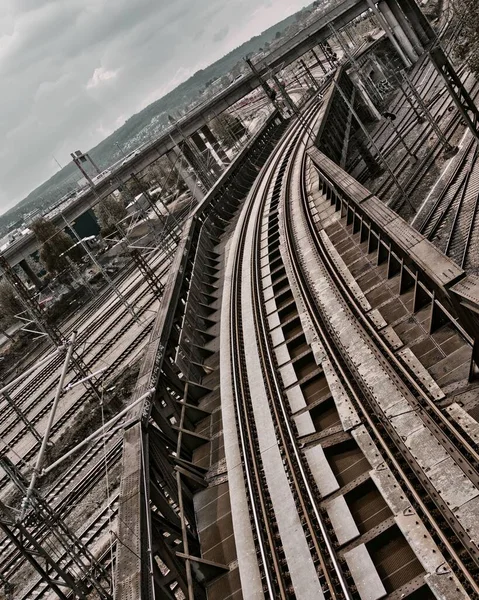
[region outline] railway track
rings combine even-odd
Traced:
[[[117,342],[134,324],[126,309],[121,310],[121,307],[114,303],[111,308],[101,315],[100,319],[91,324],[88,330],[81,332],[79,339],[79,346],[88,340],[89,346],[82,352],[85,359],[91,349],[100,347],[93,356],[87,360],[87,365],[90,369],[94,369],[96,362],[101,359],[105,352]],[[45,413],[44,409],[34,415],[29,415],[30,409],[37,409],[39,403],[53,391],[56,385],[56,379],[51,382],[42,393],[27,405],[27,401],[32,398],[32,393],[48,380],[61,364],[63,359],[61,356],[54,359],[45,367],[38,372],[20,391],[13,399],[33,423],[37,423]],[[101,331],[113,317],[117,322],[126,318],[126,323],[109,342],[107,346],[103,344],[102,339],[104,335]],[[7,419],[13,415],[13,410],[3,412],[0,420],[0,424],[8,422],[7,428],[10,432],[12,427],[19,423],[19,419],[14,415],[13,421]],[[134,298],[137,303],[149,296],[148,288],[141,289],[145,283],[141,281],[133,287],[132,293],[140,291],[140,294]],[[139,310],[139,318],[145,315],[156,300],[150,297]],[[22,429],[19,433],[20,436],[26,434]],[[73,376],[72,383],[79,377]],[[90,339],[95,332],[99,333]],[[120,307],[120,315],[116,313]],[[109,374],[113,373],[110,369]]]
[[[119,461],[121,457],[121,442],[113,440],[115,434],[107,434],[104,439],[94,444],[72,465],[61,479],[46,492],[45,497],[60,518],[65,518],[73,507],[85,497],[104,478],[106,469],[111,471]],[[5,579],[9,580],[25,560],[7,537],[0,541],[0,571]],[[43,540],[48,532],[44,526],[38,526],[33,532],[38,540]],[[103,453],[103,442],[108,448],[104,457]]]
[[[111,497],[109,501],[80,532],[79,537],[86,547],[90,547],[109,531],[111,522],[118,514],[118,494],[116,493]],[[50,593],[49,585],[41,579],[36,579],[27,589],[23,591],[19,599],[24,600],[38,600],[44,597]],[[56,558],[65,570],[73,570],[74,573],[76,568],[66,553],[60,551]],[[110,556],[110,550],[107,550],[102,557],[104,561]]]
[[[105,469],[111,470],[119,461],[121,454],[121,445],[117,440],[112,442],[113,435],[107,435],[107,437],[93,445],[77,460],[62,478],[46,494],[47,499],[62,518],[66,518],[72,509],[88,495],[101,481],[105,474]],[[0,542],[0,566],[3,576],[11,580],[25,560],[6,538]],[[108,378],[117,370],[119,365],[126,361],[147,336],[153,324],[149,321],[144,324],[143,331],[128,345],[108,368],[104,375]],[[87,390],[76,403],[68,409],[55,424],[53,431],[59,431],[92,393]],[[130,286],[130,294],[140,292],[139,298],[144,298],[149,290],[141,290],[145,282],[139,281]],[[38,581],[27,597],[42,597],[47,589]],[[108,351],[108,346],[103,345],[97,346],[97,351],[90,359],[91,366]],[[115,344],[119,338],[128,330],[133,321],[129,320],[110,341],[110,345]],[[113,298],[113,305],[108,309],[106,317],[102,315],[102,323],[115,316],[119,309]],[[48,535],[46,528],[40,525],[34,530],[39,539],[46,540]],[[151,297],[142,307],[140,313],[145,314],[156,299]],[[48,408],[48,404],[35,416],[38,420]],[[27,461],[36,449],[32,448],[23,459]],[[108,444],[106,456],[103,456],[103,443]],[[3,488],[6,482],[4,477],[0,484]],[[94,323],[90,326],[96,329],[99,323]],[[91,343],[91,347],[95,347],[95,343]],[[97,339],[102,339],[100,334]]]
[[[365,386],[365,375],[360,373],[354,358],[349,355],[345,342],[324,315],[325,309],[318,300],[311,278],[307,274],[296,241],[299,232],[293,230],[290,199],[286,206],[285,231],[287,237],[288,253],[305,302],[308,306],[308,314],[322,343],[351,397],[371,435],[385,451],[386,460],[391,461],[391,467],[411,493],[411,503],[421,515],[440,545],[459,580],[473,596],[478,593],[477,580],[478,571],[476,547],[465,540],[465,530],[450,513],[438,490],[432,486],[424,472],[424,466],[417,464],[417,460],[405,446],[384,407],[378,407],[378,401],[371,389]],[[417,425],[421,423],[450,454],[471,478],[472,485],[477,488],[477,451],[455,426],[427,395],[381,339],[336,268],[314,223],[309,207],[304,176],[306,159],[304,154],[301,165],[301,203],[315,251],[320,258],[325,278],[330,281],[339,307],[343,305],[347,314],[351,309],[350,323],[360,324],[362,338],[371,340],[372,355],[376,355],[386,371],[390,369],[390,377],[402,398],[407,400],[403,409],[418,418]]]
[[[121,353],[108,367],[102,374],[106,378],[112,376],[117,370],[138,348],[146,339],[153,325],[153,320],[150,321],[139,334]],[[92,395],[92,391],[85,391],[55,422],[52,429],[53,435],[69,422],[69,421]],[[44,406],[31,421],[35,425],[42,417],[48,413],[52,400]],[[38,449],[36,443],[23,457],[23,461],[27,462],[35,455]],[[17,443],[26,433],[22,428],[13,439],[13,443]],[[0,480],[0,490],[7,484],[8,480],[5,477]],[[99,356],[104,352],[100,349]]]
[[[461,267],[473,272],[479,267],[477,228],[479,193],[479,177],[478,162],[479,154],[476,142],[471,139],[466,144],[460,158],[444,184],[441,191],[427,213],[416,224],[417,229]]]
[[[411,173],[404,178],[401,176],[403,187],[410,196],[417,190],[423,179],[444,149],[443,143],[437,138],[430,149],[417,163]],[[452,141],[462,123],[463,122],[457,110],[452,116],[448,118],[446,124],[442,128],[442,133],[445,140],[452,145]],[[449,115],[449,109],[453,106],[452,101],[447,93],[444,94],[441,104],[431,113],[436,121],[442,120]],[[412,152],[418,153],[427,142],[428,137],[433,133],[432,129],[427,123],[418,137],[410,146]],[[407,167],[409,157],[406,153],[394,168],[395,175],[400,177]],[[394,184],[386,180],[379,187],[376,191],[376,195],[383,196],[389,192]],[[389,205],[397,211],[402,207],[404,200],[401,198],[393,196]],[[477,82],[474,82],[470,90],[471,95],[474,97],[479,89]]]
[[[117,441],[108,451],[106,457],[99,456],[103,449],[103,440],[93,446],[77,460],[62,478],[48,491],[46,496],[59,515],[63,518],[67,516],[72,508],[99,484],[105,472],[105,468],[111,469],[118,463],[121,452],[121,446]],[[7,578],[13,577],[23,561],[18,551],[14,550],[7,539],[3,539],[0,543],[0,566],[3,576]],[[125,348],[104,373],[104,377],[108,378],[116,372],[119,366],[129,358],[146,338],[151,328],[152,322],[145,322],[143,329],[135,339]],[[87,390],[57,421],[54,426],[53,432],[59,431],[92,394]],[[104,344],[97,346],[97,350],[88,363],[92,368],[108,349]],[[139,298],[144,298],[147,294],[147,290],[141,291],[141,287],[145,284],[141,281],[132,283],[130,294],[140,292]],[[119,337],[125,334],[133,321],[129,320],[110,341],[110,346],[116,343]],[[118,308],[113,299],[113,305],[109,309],[106,316],[103,315],[101,321],[117,316]],[[34,416],[34,422],[39,421],[49,408],[49,403]],[[142,314],[146,313],[156,298],[150,298],[142,307]],[[45,527],[37,527],[36,533],[42,540],[46,534]],[[36,451],[36,447],[32,447],[22,459],[28,461]],[[9,479],[5,477],[0,482],[0,487],[4,488]],[[25,431],[21,430],[13,441],[20,440]],[[91,325],[93,330],[98,329],[98,322]],[[53,369],[50,363],[47,375]],[[43,380],[48,379],[43,372]],[[97,337],[100,341],[101,334]],[[92,342],[91,347],[96,347]],[[107,436],[106,443],[110,440]],[[95,457],[97,461],[94,465]]]
[[[111,471],[119,462],[121,455],[121,445],[114,433],[108,435],[91,446],[46,493],[46,499],[62,519],[68,519],[70,512],[89,497],[102,482],[105,476],[105,470]],[[82,357],[88,369],[94,370],[98,363],[129,331],[135,323],[125,308],[107,289],[98,299],[94,301],[77,317],[68,320],[63,327],[83,327],[79,340],[79,346],[83,345]],[[120,279],[123,284],[125,297],[136,304],[139,319],[143,320],[139,333],[122,350],[111,358],[112,362],[102,376],[105,381],[117,374],[118,368],[132,357],[148,336],[153,323],[152,307],[157,300],[150,292],[142,276],[131,278],[135,268],[130,268]],[[17,392],[15,399],[29,415],[31,422],[37,424],[50,409],[51,401],[46,402],[38,411],[38,404],[57,386],[57,377],[47,384],[63,361],[63,356],[59,355],[29,379],[20,379],[14,387]],[[17,549],[5,538],[0,541],[0,569],[5,580],[14,581],[25,560]],[[94,543],[117,514],[118,506],[114,504],[98,514],[81,535],[82,541],[87,545]],[[87,389],[55,422],[51,433],[59,432],[93,394]],[[47,585],[39,580],[25,593],[24,598],[40,598],[46,596],[49,590]],[[4,425],[4,435],[8,435],[18,420],[3,411],[1,421]],[[34,525],[33,532],[38,539],[48,545],[49,534],[45,525]],[[153,260],[153,267],[161,278],[169,268],[158,254]],[[10,441],[10,447],[20,441],[26,432],[21,428]],[[27,463],[37,449],[35,444],[22,458]],[[44,389],[32,402],[28,402],[32,394],[42,384]],[[58,558],[64,568],[72,566],[62,557]],[[106,564],[114,559],[108,551],[104,557]],[[5,476],[0,481],[0,489],[4,488],[8,480]],[[70,382],[75,382],[79,377],[74,375]],[[37,359],[32,356],[31,362]]]
[[[274,499],[270,496],[267,479],[261,457],[262,450],[255,424],[255,411],[251,386],[248,378],[247,351],[244,338],[244,302],[249,303],[249,298],[245,300],[242,288],[243,272],[247,260],[248,232],[254,208],[253,202],[248,207],[242,226],[235,255],[233,285],[230,301],[231,331],[231,356],[237,424],[239,432],[243,470],[247,487],[251,522],[256,533],[255,540],[260,566],[264,593],[271,598],[294,598],[298,585],[297,575],[291,575],[288,553],[283,550],[288,541],[282,537]],[[273,417],[276,439],[286,471],[292,497],[294,501],[315,573],[317,589],[325,598],[351,598],[348,584],[337,559],[325,520],[317,505],[317,491],[297,440],[297,435],[290,421],[284,389],[278,377],[276,360],[271,348],[270,332],[265,328],[264,299],[262,287],[260,245],[262,234],[262,217],[256,217],[251,264],[251,285],[255,335],[258,342],[258,352],[270,410]],[[275,159],[270,161],[265,180],[260,177],[251,196],[260,195],[260,214],[268,205],[268,213],[275,215],[267,228],[270,256],[278,252],[279,241],[277,215],[282,179],[291,154],[300,134],[302,124],[295,124]],[[308,111],[315,113],[319,107],[314,104]]]
[[[105,283],[98,291],[98,297],[89,301],[87,306],[83,307],[78,314],[72,317],[68,317],[59,324],[61,330],[71,331],[76,330],[82,326],[103,304],[109,301],[114,297],[113,293]],[[28,352],[23,358],[21,365],[21,370],[26,370],[35,364],[39,356],[47,352],[51,344],[49,341],[41,340],[36,343],[33,349]],[[124,271],[114,279],[115,285],[120,286],[135,272],[135,265],[131,263],[127,265]],[[3,375],[3,383],[8,383],[13,379],[19,375],[19,364]]]
[[[413,515],[417,515],[442,559],[442,567],[457,587],[473,597],[479,597],[477,542],[469,537],[467,523],[455,514],[437,479],[428,473],[430,468],[405,441],[411,428],[422,433],[450,463],[450,473],[474,492],[479,488],[479,452],[477,446],[438,405],[432,394],[406,364],[391,351],[337,269],[312,215],[305,183],[307,137],[299,124],[292,128],[253,190],[258,206],[248,205],[235,251],[233,284],[229,306],[231,351],[236,417],[251,520],[264,591],[268,597],[293,597],[296,585],[276,503],[267,466],[262,463],[263,450],[255,403],[260,402],[261,392],[256,386],[253,403],[250,328],[245,332],[250,303],[261,375],[281,460],[322,593],[327,598],[354,598],[358,594],[348,560],[355,543],[341,541],[328,513],[328,499],[323,498],[310,455],[317,446],[313,439],[324,439],[333,472],[341,462],[330,448],[345,446],[357,456],[345,470],[338,470],[338,480],[351,488],[354,483],[366,495],[354,501],[379,507],[372,517],[358,516],[358,527],[368,532],[373,518],[376,528],[386,528],[388,534],[378,535],[376,546],[369,542],[372,555],[381,567],[385,589],[398,598],[413,586],[429,597],[420,560],[395,523],[391,510],[374,486],[367,483],[367,467],[374,461],[355,440],[361,435],[369,436],[378,451],[376,455],[397,481]],[[358,418],[352,434],[342,427],[332,392],[325,393],[331,379],[340,384]],[[292,364],[306,399],[305,409],[293,408],[283,370]],[[277,314],[291,359],[278,360],[278,336],[269,319]],[[317,434],[305,433],[300,417],[313,412]],[[319,344],[329,366],[322,368],[309,343]],[[310,124],[315,112],[311,107],[303,119]],[[318,270],[311,273],[311,256],[315,257]],[[389,553],[397,554],[399,564],[390,562]],[[305,230],[298,230],[299,209]],[[262,272],[269,265],[271,280]],[[330,379],[319,381],[329,369]],[[347,331],[340,325],[339,320],[348,323]],[[252,279],[246,286],[245,273]],[[254,221],[254,234],[248,231]],[[248,258],[248,246],[254,248]]]
[[[78,337],[78,345],[85,344],[88,339],[91,347],[97,342],[100,336],[96,336],[93,340],[89,340],[89,338],[94,334],[103,326],[107,325],[108,321],[113,318],[119,309],[121,314],[116,315],[116,320],[123,318],[128,316],[128,311],[109,293],[102,299],[107,302],[113,302],[107,309],[102,311],[101,316],[81,331]],[[26,384],[21,379],[10,389],[14,391],[23,386],[18,395],[14,398],[18,405],[22,406],[22,397],[31,395],[32,387],[37,388],[55,369],[60,367],[62,363],[62,357],[58,357],[37,373],[34,377],[34,381]],[[124,294],[126,299],[138,303],[148,295],[148,289],[141,289],[144,285],[142,278],[141,278],[126,289]],[[90,318],[94,314],[99,313],[99,307],[103,305],[95,302],[93,307],[87,311],[89,315],[82,315],[82,317],[73,321],[70,328],[66,332],[66,336],[72,331],[76,330]],[[0,420],[0,424],[4,422],[12,413],[11,409],[3,410]],[[162,269],[158,277],[162,277],[168,269]],[[25,369],[32,365],[35,361],[25,365]],[[139,291],[139,295],[134,295]]]

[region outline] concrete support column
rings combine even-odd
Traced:
[[[208,125],[204,125],[201,129],[201,131],[204,136],[206,140],[212,147],[225,167],[230,164],[230,161],[218,138],[214,134]]]
[[[396,0],[386,0],[387,4],[400,26],[403,31],[407,36],[413,47],[418,56],[424,52],[424,47],[421,42],[421,41],[415,32],[413,28],[407,19]]]
[[[267,97],[272,103],[274,107],[278,112],[283,119],[283,115],[281,113],[281,108],[278,103],[276,98],[276,94],[270,87],[268,83],[259,73],[256,67],[249,58],[244,59],[252,71],[257,77]]]
[[[206,144],[205,140],[201,135],[199,131],[195,131],[190,137],[190,139],[196,147],[200,154],[202,158],[205,165],[206,170],[213,175],[214,178],[219,177],[222,171],[221,167],[211,150]]]
[[[415,1],[416,0],[399,0],[397,3],[407,17],[410,24],[415,33],[421,42],[422,46],[425,47],[436,39],[436,35],[431,25]]]
[[[44,287],[40,279],[30,266],[26,259],[22,259],[18,264],[23,271],[27,277],[35,287],[37,290],[41,290]]]
[[[317,62],[317,66],[318,64],[321,68],[324,74],[328,73],[327,72],[327,70],[324,65],[322,60],[319,57],[317,53],[314,48],[311,51],[313,54]],[[325,59],[327,58],[325,57],[324,57]]]
[[[280,82],[277,76],[273,73],[272,78],[279,90],[287,106],[293,115],[296,111],[296,106],[290,96],[286,90],[284,85]]]
[[[370,8],[378,21],[379,24],[384,30],[394,47],[396,51],[402,59],[405,66],[410,67],[412,63],[401,47],[396,38],[390,26],[382,12],[378,8],[373,0],[367,0],[367,3]]]
[[[169,161],[178,171],[180,175],[190,192],[193,198],[199,203],[204,197],[204,193],[195,180],[186,169],[183,163],[183,156],[180,149],[176,146],[166,154]]]
[[[213,185],[214,177],[208,170],[201,158],[198,152],[194,148],[192,144],[189,140],[184,140],[181,145],[181,152],[186,160],[193,169],[195,173],[207,190]]]
[[[399,23],[389,5],[387,1],[383,0],[378,5],[378,7],[392,31],[394,36],[409,60],[413,63],[418,59],[418,55],[413,47],[404,30]]]
[[[352,71],[348,73],[356,88],[359,91],[361,98],[374,119],[378,121],[381,120],[382,116],[373,101],[367,90],[361,77],[357,72]]]

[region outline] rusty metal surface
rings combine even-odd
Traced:
[[[465,277],[465,272],[456,263],[446,256],[378,198],[374,196],[351,176],[329,159],[317,149],[312,147],[308,149],[308,154],[313,163],[330,181],[334,181],[335,188],[350,202],[354,205],[359,214],[365,216],[377,230],[381,231],[382,237],[391,242],[398,252],[409,258],[425,276],[437,286],[443,288],[450,286]],[[479,285],[476,281],[468,285],[469,296],[479,299]],[[458,290],[465,290],[463,284],[459,283]]]
[[[470,302],[473,304],[478,305],[478,311],[479,309],[479,277],[474,275],[468,275],[468,276],[452,286],[451,290],[453,293]]]
[[[153,574],[148,564],[148,546],[151,542],[148,527],[149,500],[145,486],[149,481],[151,464],[155,463],[154,469],[159,469],[158,474],[166,480],[168,486],[177,486],[170,472],[171,465],[162,445],[169,434],[164,427],[147,429],[155,398],[145,400],[130,411],[129,420],[135,422],[124,433],[122,474],[120,492],[120,509],[118,539],[119,552],[118,557],[115,597],[119,600],[135,600],[146,597],[150,594],[153,578],[157,579],[158,573]],[[177,343],[170,341],[173,324],[178,314],[177,309],[185,288],[185,281],[191,261],[191,254],[208,211],[218,205],[224,197],[223,190],[228,177],[241,173],[241,167],[252,148],[267,132],[276,131],[277,114],[273,113],[266,123],[236,158],[230,167],[198,206],[187,221],[171,267],[159,310],[153,327],[132,399],[132,402],[154,387],[161,396],[160,376],[164,371],[170,379],[171,365],[164,360],[167,346]],[[173,556],[165,545],[165,562],[170,570],[181,578],[178,556]],[[160,448],[155,452],[150,448],[151,442],[145,441],[148,432],[150,437],[156,432]],[[155,406],[155,418],[161,418],[161,407]],[[169,497],[175,497],[176,491],[168,487]],[[192,383],[190,392],[194,397],[196,389]],[[167,421],[161,421],[165,425],[172,425]],[[193,517],[186,512],[190,522]],[[184,434],[190,432],[182,428]],[[161,537],[156,542],[164,542]],[[157,568],[155,560],[152,565]]]
[[[141,511],[141,483],[142,479],[141,448],[142,439],[141,424],[138,423],[124,433],[123,447],[122,474],[120,492],[121,501],[119,505],[118,532],[117,570],[116,597],[125,600],[135,600],[142,597],[141,582],[141,556],[142,552],[141,545],[142,533],[140,529],[142,520],[138,518]]]

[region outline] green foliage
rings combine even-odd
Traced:
[[[24,307],[21,301],[17,295],[12,285],[5,278],[0,281],[0,311],[4,317],[14,317],[15,315],[24,311]]]
[[[68,260],[65,254],[68,250],[68,257],[72,260],[78,262],[81,258],[82,253],[79,246],[72,247],[74,243],[71,237],[52,223],[44,218],[40,217],[33,221],[30,227],[41,245],[40,255],[40,259],[49,274],[57,274],[67,269],[69,265]]]
[[[101,228],[101,234],[105,236],[109,235],[115,231],[117,231],[117,224],[125,218],[127,214],[124,202],[121,196],[116,197],[110,195],[97,204],[94,209],[96,215]]]

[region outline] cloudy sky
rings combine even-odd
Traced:
[[[166,93],[199,69],[203,68],[243,42],[304,6],[306,0],[0,0],[0,213],[10,208],[58,169],[53,157],[65,166],[73,150],[90,148],[121,125],[131,115]]]

